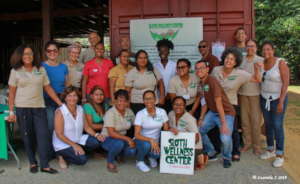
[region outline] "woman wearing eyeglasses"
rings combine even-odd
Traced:
[[[151,167],[154,168],[158,166],[157,160],[160,155],[160,147],[159,143],[160,139],[160,135],[162,128],[166,131],[168,130],[168,117],[166,111],[163,109],[155,106],[156,98],[155,92],[151,90],[148,90],[143,93],[143,99],[145,106],[145,108],[139,111],[136,116],[134,123],[135,131],[134,131],[136,147],[137,147],[137,160],[136,167],[143,172],[149,172],[150,168],[145,163],[145,158],[148,158]]]
[[[283,127],[284,115],[286,110],[288,98],[287,95],[287,91],[289,83],[289,79],[290,75],[289,69],[286,63],[283,59],[275,57],[275,50],[274,45],[270,42],[265,42],[262,47],[263,49],[264,63],[262,80],[261,87],[261,96],[260,101],[266,127],[267,147],[267,151],[261,155],[261,159],[267,159],[277,156],[273,164],[274,167],[281,167],[284,162],[284,125]],[[277,145],[274,148],[274,139]]]
[[[170,80],[168,94],[172,100],[177,96],[182,96],[187,102],[186,110],[190,112],[193,115],[197,109],[199,105],[200,101],[200,97],[198,92],[198,88],[199,80],[194,74],[190,74],[189,72],[191,67],[191,63],[188,59],[182,58],[177,61],[177,75],[176,75]]]
[[[65,88],[68,84],[68,69],[66,65],[58,62],[59,48],[58,44],[54,41],[48,41],[45,46],[46,58],[48,59],[42,63],[42,65],[45,69],[49,78],[51,87],[52,87],[57,95],[58,97],[63,92]],[[58,107],[56,103],[47,95],[45,95],[45,101],[47,113],[48,127],[51,135],[53,134],[54,126],[54,113],[57,107]]]
[[[240,151],[245,152],[252,148],[255,155],[261,155],[261,145],[260,141],[261,129],[261,125],[262,115],[260,105],[260,84],[256,82],[248,82],[241,87],[239,91],[239,96],[241,112],[241,123],[243,132],[243,136],[244,146]],[[255,64],[262,65],[263,63],[263,58],[257,55],[256,56],[257,46],[255,40],[248,40],[246,43],[247,55],[243,57],[243,60],[239,68],[252,74],[255,74]]]

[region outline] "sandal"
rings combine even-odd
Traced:
[[[233,155],[232,159],[233,163],[234,161],[239,162],[240,160],[240,156],[238,155]]]
[[[112,173],[118,173],[117,167],[116,166],[112,164],[114,166],[110,167],[112,166],[109,166],[109,164],[107,164],[107,170]]]
[[[68,167],[67,162],[62,158],[64,157],[60,156],[58,158],[58,163],[61,169],[66,169]]]
[[[246,152],[252,147],[248,146],[245,146],[239,150],[242,152]]]
[[[38,172],[38,165],[31,165],[29,171],[30,169],[30,172],[34,174]]]
[[[195,169],[196,170],[201,170],[205,168],[207,164],[208,160],[208,155],[202,154],[197,156],[197,161],[196,161],[197,163]]]
[[[57,174],[58,172],[58,171],[52,168],[44,168],[39,171],[44,172],[50,174]]]

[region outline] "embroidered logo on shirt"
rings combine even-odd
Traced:
[[[33,73],[36,75],[41,75],[43,73],[40,71],[36,70],[35,69]]]
[[[196,88],[197,84],[196,86],[196,83],[191,83],[189,87],[192,88]]]
[[[209,85],[207,83],[205,86],[204,84],[203,90],[206,92],[210,91],[209,90]]]
[[[185,130],[185,129],[187,122],[181,119],[180,119],[178,124],[180,129]]]
[[[231,75],[233,76],[229,76],[228,79],[229,80],[235,80],[237,77],[237,75]]]

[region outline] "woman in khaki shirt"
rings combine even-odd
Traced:
[[[239,129],[241,129],[240,120],[240,108],[238,102],[238,92],[241,86],[249,82],[259,82],[260,78],[258,70],[261,68],[257,65],[254,69],[258,71],[253,75],[236,67],[239,67],[242,61],[242,56],[239,51],[233,48],[229,48],[223,52],[221,65],[214,68],[211,75],[215,77],[219,81],[221,86],[223,87],[226,94],[230,102],[234,106],[236,113],[234,128],[232,133],[233,143],[232,157],[232,161],[240,161],[240,136]]]
[[[126,136],[127,130],[129,130],[131,127],[135,118],[135,117],[131,109],[128,108],[128,104],[129,98],[128,91],[120,89],[114,95],[115,100],[116,102],[114,106],[107,111],[104,117],[104,124],[103,129],[101,134],[107,137],[101,146],[108,152],[107,159],[107,167],[108,171],[113,172],[118,172],[117,167],[115,163],[116,157],[121,154],[125,156],[134,156],[136,151],[134,142],[132,138]]]
[[[52,146],[47,122],[47,118],[43,94],[43,90],[60,106],[62,103],[57,96],[51,86],[46,72],[34,56],[33,49],[28,45],[21,45],[16,49],[11,57],[11,61],[12,68],[9,79],[9,114],[8,121],[15,122],[17,119],[20,129],[22,138],[29,161],[30,165],[30,173],[37,173],[39,168],[35,155],[36,142],[37,144],[37,151],[39,155],[41,172],[53,174],[57,173],[57,171],[49,166],[49,159],[48,152]],[[14,112],[14,106],[16,110],[16,116]]]
[[[119,56],[119,64],[113,67],[110,71],[108,76],[109,80],[110,92],[112,97],[115,92],[120,89],[125,89],[125,78],[127,74],[133,67],[133,66],[129,64],[129,58],[130,54],[128,50],[121,50]],[[115,102],[113,98],[112,99],[112,104],[116,103]]]
[[[136,54],[136,67],[129,71],[129,72],[126,77],[125,82],[125,86],[130,95],[131,108],[135,114],[139,111],[143,109],[145,107],[143,103],[143,93],[148,90],[151,90],[156,91],[158,87],[160,96],[159,97],[158,104],[160,105],[164,105],[165,95],[164,89],[164,85],[160,73],[154,68],[153,67],[150,61],[149,61],[147,52],[143,50],[139,50]]]
[[[193,74],[189,73],[191,67],[191,63],[188,59],[182,58],[177,61],[177,75],[176,75],[170,80],[168,94],[172,100],[177,96],[181,96],[185,99],[187,103],[186,110],[190,112],[193,115],[197,109],[199,105],[200,101],[200,96],[198,92],[199,79]]]
[[[180,132],[194,132],[196,137],[195,152],[196,170],[204,168],[207,162],[208,158],[208,156],[203,154],[202,151],[202,142],[200,134],[197,126],[197,122],[195,118],[189,113],[185,111],[186,103],[186,99],[181,96],[177,96],[172,100],[173,110],[168,114],[169,118],[169,123],[170,131],[174,133],[176,135]]]

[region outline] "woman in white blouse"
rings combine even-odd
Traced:
[[[104,136],[97,133],[89,126],[84,117],[84,112],[82,107],[77,104],[79,100],[79,93],[75,87],[67,87],[62,95],[64,103],[61,107],[56,110],[55,115],[55,131],[53,135],[53,144],[55,152],[58,156],[59,164],[62,169],[67,168],[67,164],[66,162],[78,165],[84,165],[87,161],[87,157],[83,148],[92,149],[100,148],[101,144],[104,140]],[[83,134],[84,130],[87,134]]]

